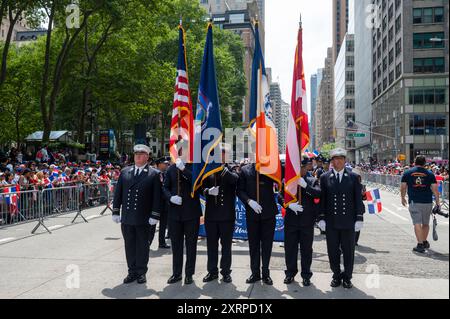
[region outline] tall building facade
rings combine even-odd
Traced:
[[[289,113],[290,105],[282,100],[280,87],[279,83],[275,82],[270,84],[270,92],[272,105],[274,116],[274,123],[277,129],[278,144],[279,152],[285,154],[288,123],[288,117]]]
[[[310,87],[311,93],[310,91],[311,96],[310,99],[310,114],[309,121],[310,143],[310,147],[311,149],[315,149],[315,133],[313,130],[314,125],[315,121],[316,104],[317,96],[317,74],[312,74],[310,80]]]
[[[334,119],[335,137],[337,146],[346,149],[348,155],[347,157],[349,161],[355,161],[355,139],[358,139],[353,134],[357,128],[355,124],[355,89],[354,66],[354,34],[347,34],[345,37],[334,68],[334,88],[335,96]]]
[[[243,103],[242,114],[242,121],[244,126],[249,123],[250,99],[251,74],[255,43],[253,23],[257,17],[260,22],[259,27],[260,39],[263,52],[264,54],[265,32],[265,28],[263,10],[260,6],[265,7],[265,0],[256,1],[244,0],[200,0],[200,3],[206,10],[211,12],[213,18],[214,24],[219,26],[223,29],[230,30],[239,35],[243,41],[245,53],[244,60],[244,70],[247,83],[247,93]]]
[[[380,27],[372,29],[372,68],[373,148],[374,156],[380,163],[405,157],[408,164],[417,155],[424,155],[431,160],[448,159],[449,88],[449,52],[448,47],[449,31],[449,2],[445,0],[414,1],[410,0],[376,0],[375,3],[381,15]]]
[[[354,18],[355,32],[354,36],[355,48],[355,111],[356,125],[360,127],[360,131],[365,131],[367,136],[356,138],[355,143],[356,150],[355,152],[356,162],[359,163],[363,161],[369,162],[372,155],[371,137],[372,107],[372,78],[367,74],[372,74],[372,67],[370,62],[372,58],[371,38],[372,34],[372,29],[371,25],[367,25],[367,8],[372,4],[372,0],[356,0],[354,3],[354,9],[355,13]]]
[[[17,21],[13,29],[11,40],[14,41],[18,40],[17,34],[21,32],[28,31],[29,29],[27,25],[26,19],[22,18]],[[7,37],[8,32],[10,25],[10,20],[5,18],[1,19],[1,17],[0,16],[1,21],[0,26],[0,41],[5,41]]]
[[[335,62],[340,51],[341,46],[348,29],[349,17],[349,0],[332,0],[333,6],[332,11],[333,25],[332,29],[333,41],[333,62]]]
[[[325,66],[322,73],[322,79],[320,83],[316,105],[316,129],[315,127],[317,149],[320,149],[325,143],[331,143],[335,141],[334,132],[334,72],[333,49],[328,47],[327,52],[327,56],[325,60]]]

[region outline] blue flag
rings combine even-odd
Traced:
[[[209,176],[217,172],[222,170],[222,165],[220,147],[219,143],[222,141],[222,127],[217,85],[213,48],[213,37],[212,24],[209,22],[201,72],[196,113],[194,124],[194,154],[192,178],[193,182],[192,195],[200,188],[204,180]]]

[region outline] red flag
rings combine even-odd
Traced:
[[[288,131],[287,135],[286,152],[285,183],[285,206],[298,201],[297,194],[298,182],[300,177],[301,157],[301,152],[304,151],[309,143],[309,132],[307,110],[306,86],[302,54],[302,29],[300,26],[298,33],[298,42],[295,55],[295,60],[293,80],[291,108],[289,116]]]
[[[192,103],[189,88],[186,53],[185,32],[180,22],[179,31],[179,53],[177,69],[177,75],[175,88],[170,137],[170,154],[173,161],[180,157],[186,162],[192,162],[193,158],[193,118]]]

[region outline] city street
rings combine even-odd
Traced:
[[[89,222],[84,224],[80,218],[75,225],[70,225],[73,214],[52,218],[46,221],[53,234],[49,234],[41,227],[35,235],[29,235],[35,223],[24,224],[0,229],[0,298],[149,298],[193,299],[208,298],[363,298],[449,298],[449,220],[438,216],[438,228],[439,240],[435,243],[430,238],[431,248],[426,254],[421,255],[412,252],[415,240],[408,211],[402,207],[398,197],[386,192],[381,192],[383,211],[378,215],[365,214],[365,226],[360,237],[360,246],[356,248],[354,288],[350,290],[329,287],[331,278],[324,237],[316,230],[312,270],[314,274],[311,287],[302,287],[298,274],[295,282],[290,285],[283,284],[284,274],[284,252],[279,243],[274,243],[271,265],[274,286],[266,286],[261,283],[246,285],[244,280],[250,275],[248,247],[247,242],[235,242],[233,246],[233,283],[227,284],[221,282],[203,283],[202,279],[206,272],[206,240],[199,240],[196,271],[193,285],[186,286],[181,283],[167,286],[166,282],[171,274],[171,250],[157,250],[157,242],[153,242],[146,285],[133,284],[125,285],[121,284],[126,274],[126,266],[123,243],[120,227],[112,222],[110,213],[99,217],[100,207],[83,212]]]

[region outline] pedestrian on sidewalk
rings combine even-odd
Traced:
[[[433,193],[437,205],[440,205],[440,201],[437,181],[433,173],[425,169],[426,159],[424,156],[417,156],[415,159],[415,166],[404,173],[401,180],[401,199],[402,205],[406,207],[409,203],[409,210],[412,220],[417,241],[417,246],[413,248],[413,251],[420,253],[425,253],[425,250],[430,248],[430,244],[427,240],[430,228],[429,225],[433,206]],[[406,199],[406,192],[408,195],[408,202]]]

